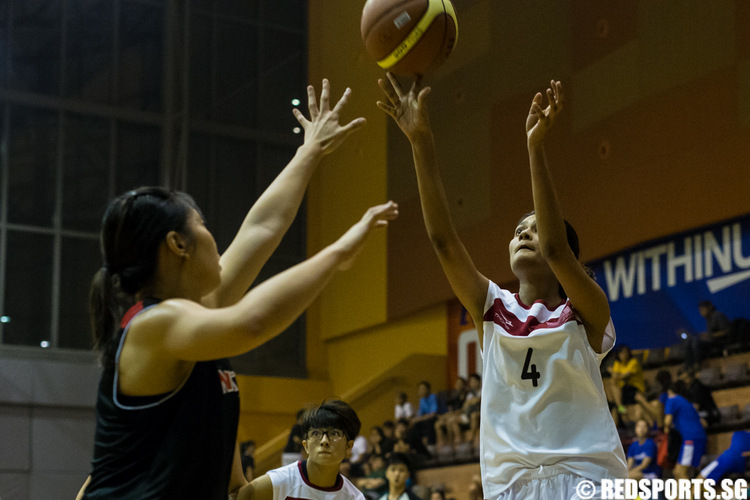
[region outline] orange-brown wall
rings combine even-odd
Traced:
[[[511,231],[520,216],[532,208],[524,127],[532,96],[547,87],[551,78],[563,81],[567,106],[547,149],[563,211],[581,235],[583,260],[594,259],[647,240],[749,212],[750,167],[750,7],[743,1],[629,1],[509,2],[456,0],[460,30],[456,50],[446,65],[425,81],[434,87],[429,99],[443,177],[459,233],[480,270],[501,284],[515,281],[507,263],[507,245]],[[389,128],[388,187],[403,207],[402,219],[390,229],[388,252],[388,308],[391,319],[453,296],[425,237],[408,144],[398,131]]]

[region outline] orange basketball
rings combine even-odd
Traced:
[[[450,0],[367,0],[362,12],[361,23],[361,33],[367,51],[382,68],[395,74],[415,76],[424,74],[435,68],[445,61],[454,48],[458,33],[457,19],[454,8]]]

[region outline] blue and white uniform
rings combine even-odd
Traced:
[[[713,461],[701,471],[700,475],[706,479],[712,479],[718,483],[725,475],[732,474],[741,474],[745,472],[746,468],[746,457],[742,454],[750,453],[750,432],[746,431],[736,431],[732,436],[730,447],[721,454],[717,459]]]
[[[628,448],[627,455],[628,458],[634,458],[634,466],[639,466],[645,458],[650,458],[650,462],[648,466],[642,470],[643,477],[646,478],[652,479],[661,477],[661,469],[657,463],[657,445],[653,440],[646,438],[642,444],[637,440],[633,441]]]
[[[705,430],[702,425],[699,414],[692,404],[686,399],[679,395],[675,395],[667,400],[664,411],[665,415],[672,415],[672,425],[679,432],[682,437],[682,444],[677,462],[678,465],[698,467],[707,445],[707,436]]]

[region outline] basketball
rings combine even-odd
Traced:
[[[380,67],[395,74],[412,76],[424,74],[437,67],[447,59],[455,45],[458,33],[457,19],[454,8],[450,0],[368,0],[363,9],[361,20],[361,32],[366,50],[377,62]]]

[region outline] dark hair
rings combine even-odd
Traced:
[[[433,487],[430,491],[430,496],[435,493],[439,494],[442,499],[445,499],[445,492],[443,488],[441,487]]]
[[[660,386],[662,391],[666,391],[671,387],[672,383],[672,376],[670,372],[662,369],[658,371],[655,377],[656,381]]]
[[[428,392],[431,391],[431,385],[428,381],[424,380],[418,383],[419,386],[423,385],[427,388]]]
[[[243,454],[250,448],[255,446],[256,444],[254,440],[244,441],[240,446],[240,450],[241,454]]]
[[[341,429],[346,435],[348,440],[354,440],[359,434],[361,427],[361,423],[355,411],[344,401],[333,399],[329,399],[324,401],[321,405],[308,409],[305,413],[302,420],[302,433],[305,438],[311,428],[320,428],[331,427]]]
[[[688,390],[687,385],[684,381],[680,380],[675,380],[671,385],[670,389],[676,394],[687,398]]]
[[[579,259],[580,255],[580,245],[577,233],[571,224],[563,218],[566,231],[566,236],[568,244],[576,259]],[[581,263],[581,265],[587,274],[593,279],[595,279],[595,274],[591,269]],[[518,223],[519,224],[528,217],[536,213],[532,210],[521,217]],[[561,284],[560,284],[559,291],[563,299],[568,298]]]
[[[480,382],[481,382],[482,378],[481,377],[478,373],[474,372],[469,375],[470,380],[471,379],[475,379]]]
[[[700,307],[707,308],[711,310],[716,308],[715,307],[714,305],[711,301],[707,300],[701,300],[698,305]]]
[[[403,453],[399,452],[393,452],[390,456],[387,462],[387,466],[396,465],[405,465],[411,477],[412,474],[412,465],[409,456]]]
[[[100,241],[103,265],[93,278],[90,289],[90,319],[93,332],[95,349],[99,350],[102,362],[106,366],[113,364],[118,342],[118,324],[126,310],[135,302],[134,295],[152,280],[158,264],[158,249],[168,232],[177,231],[188,237],[188,217],[191,209],[199,210],[193,199],[188,194],[159,187],[142,187],[121,195],[110,202],[103,216],[100,234]]]
[[[383,429],[379,426],[374,426],[370,428],[371,433],[373,431],[375,431],[377,433],[381,440],[384,439],[385,439],[385,434],[384,436]]]

